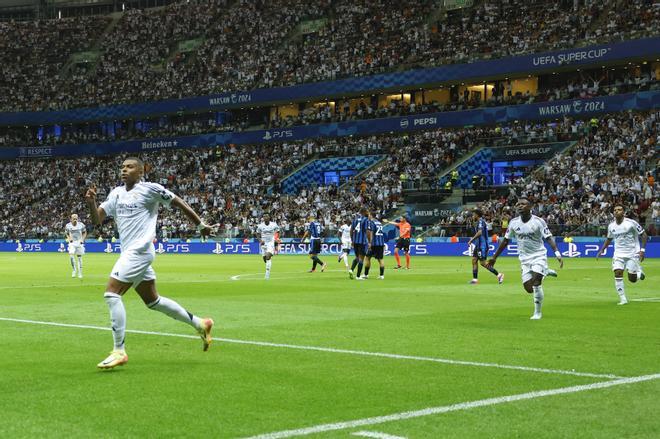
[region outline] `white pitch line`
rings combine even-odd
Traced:
[[[530,400],[550,396],[575,393],[624,385],[660,379],[660,373],[656,374],[625,378],[609,381],[538,391],[460,403],[444,406],[432,407],[419,410],[403,412],[387,415],[360,419],[349,421],[318,425],[299,429],[274,432],[252,436],[247,439],[280,439],[321,433],[331,431],[335,431],[404,420],[415,418],[483,407],[525,400]]]
[[[642,298],[630,299],[631,301],[640,302],[660,302],[660,297],[651,297],[649,298]]]
[[[354,436],[365,437],[379,439],[407,439],[407,438],[400,436],[396,436],[383,433],[379,432],[363,431],[358,431],[360,432],[355,432],[351,434]]]
[[[289,344],[258,341],[222,338],[213,337],[213,340],[226,343],[291,349],[362,356],[439,363],[444,364],[465,366],[482,367],[552,374],[597,378],[619,379],[624,377],[611,374],[604,374],[581,372],[569,370],[541,368],[493,363],[467,361],[430,357],[417,356],[365,351]],[[0,317],[0,321],[49,326],[110,331],[109,327],[40,321]],[[197,335],[191,335],[127,329],[127,333],[195,339],[199,339]]]

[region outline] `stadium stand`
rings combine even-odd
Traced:
[[[483,204],[491,218],[499,217],[518,195],[526,195],[538,203],[539,211],[559,233],[580,226],[602,224],[609,216],[612,203],[620,200],[633,207],[639,215],[645,214],[658,193],[656,148],[660,141],[658,128],[660,113],[627,113],[610,115],[601,119],[594,128],[582,121],[565,120],[560,124],[515,124],[508,126],[423,131],[408,135],[390,135],[362,138],[329,139],[300,142],[283,142],[264,145],[196,150],[168,150],[142,154],[147,166],[147,179],[164,184],[175,192],[185,194],[185,200],[207,217],[222,224],[225,236],[249,237],[262,214],[268,210],[278,221],[287,235],[301,235],[307,215],[314,214],[323,219],[329,234],[333,234],[341,221],[363,205],[367,205],[375,212],[385,214],[403,203],[403,190],[406,184],[424,179],[436,182],[443,171],[475,146],[498,144],[500,139],[527,141],[533,132],[536,142],[579,134],[579,142],[570,151],[551,160],[539,171],[526,180],[512,182],[509,195]],[[36,159],[0,162],[0,171],[4,176],[0,193],[0,239],[14,239],[35,236],[47,239],[60,236],[63,222],[71,212],[85,212],[83,193],[88,184],[98,183],[102,197],[118,182],[119,157],[91,158],[74,159]],[[369,153],[386,152],[388,157],[379,167],[368,171],[344,186],[312,186],[291,195],[280,193],[279,183],[285,175],[314,157]],[[179,219],[164,214],[159,229],[170,237],[189,237],[194,233],[190,225]],[[457,227],[469,224],[469,216],[463,213],[443,221]],[[28,178],[18,177],[15,169],[30,169]],[[112,228],[106,227],[103,235],[112,236]]]
[[[300,111],[297,117],[275,117],[268,122],[267,128],[280,128],[294,126],[381,118],[449,111],[458,111],[483,107],[493,107],[505,105],[519,105],[577,98],[586,99],[595,97],[660,89],[660,84],[653,69],[632,73],[622,68],[617,72],[609,70],[603,74],[599,69],[567,75],[558,81],[536,90],[507,95],[504,86],[486,100],[471,98],[458,93],[447,103],[434,102],[419,104],[397,100],[375,107],[370,99],[361,99],[352,112],[347,100],[333,107],[327,105],[310,107]],[[144,120],[126,120],[111,133],[103,129],[102,124],[83,124],[63,126],[59,135],[40,126],[0,127],[0,146],[29,146],[90,143],[173,136],[180,136],[254,129],[262,124],[250,124],[247,119],[229,114],[224,122],[218,122],[213,113],[151,118]]]
[[[640,223],[649,227],[650,234],[657,234],[660,229],[650,207],[658,195],[660,188],[656,178],[660,164],[657,149],[660,144],[660,112],[655,111],[648,113],[622,113],[610,115],[600,120],[583,135],[572,149],[549,160],[528,178],[512,181],[507,194],[492,199],[480,205],[486,216],[500,225],[502,218],[511,217],[516,198],[526,196],[535,203],[538,214],[546,219],[556,235],[572,234],[603,235],[605,226],[611,219],[613,203],[623,203],[632,214],[636,215]],[[472,219],[468,208],[442,220],[441,227],[451,228],[450,233],[455,229],[471,225]],[[496,226],[497,234],[503,231]]]
[[[633,3],[609,0],[574,9],[574,1],[551,2],[511,0],[502,2],[486,1],[457,12],[442,13],[435,1],[404,0],[384,8],[384,0],[367,3],[296,0],[256,1],[198,0],[171,4],[163,8],[126,11],[116,22],[100,17],[1,23],[0,33],[19,37],[2,38],[10,44],[2,58],[4,76],[12,80],[0,95],[0,109],[7,111],[48,110],[156,100],[333,79],[399,69],[505,56],[582,45],[658,34],[660,27],[660,8],[654,8],[652,0],[640,0]],[[64,64],[71,54],[94,49],[99,57],[85,68],[64,72]],[[499,25],[504,16],[511,25],[507,32],[500,32]],[[37,49],[23,54],[26,47]],[[53,50],[52,41],[62,50]]]

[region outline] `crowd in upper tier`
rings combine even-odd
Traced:
[[[367,2],[348,0],[193,0],[145,10],[128,10],[117,17],[89,17],[0,23],[0,111],[34,111],[150,101],[333,79],[400,69],[501,57],[595,43],[657,35],[660,28],[660,8],[653,6],[653,0],[581,2],[566,0],[551,2],[540,0],[487,0],[457,11],[444,11],[436,0],[371,0]]]
[[[449,102],[443,103],[435,101],[418,103],[396,99],[379,104],[377,97],[358,99],[358,103],[352,108],[348,99],[337,101],[334,106],[329,104],[313,106],[300,111],[298,116],[274,117],[265,124],[263,120],[256,120],[251,125],[248,121],[251,111],[242,110],[214,113],[161,116],[144,119],[58,125],[58,132],[54,126],[22,126],[0,127],[0,146],[14,146],[25,147],[67,144],[80,144],[194,135],[232,131],[241,131],[260,128],[283,128],[293,126],[361,120],[466,110],[476,108],[549,102],[567,99],[586,99],[602,96],[660,89],[655,70],[647,65],[634,70],[621,69],[614,71],[600,68],[543,79],[547,84],[539,85],[539,89],[512,92],[511,81],[496,81],[487,99],[483,100],[478,93],[472,93],[467,89],[462,93],[455,93]]]

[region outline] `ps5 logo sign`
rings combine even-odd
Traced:
[[[284,139],[293,137],[293,131],[291,130],[278,130],[276,131],[266,131],[262,139],[265,140],[269,140]]]

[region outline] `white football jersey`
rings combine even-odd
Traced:
[[[81,242],[83,238],[83,234],[86,230],[85,225],[81,222],[79,220],[75,226],[70,222],[66,224],[65,229],[69,236],[76,242]]]
[[[351,227],[347,224],[343,224],[339,229],[341,233],[341,240],[346,242],[350,242],[351,240],[351,230],[350,232]]]
[[[158,209],[160,205],[169,206],[176,195],[159,184],[148,182],[139,182],[128,192],[124,186],[117,187],[111,191],[106,200],[100,206],[108,215],[113,217],[117,226],[121,243],[121,251],[129,250],[146,251],[153,245],[153,241],[156,235],[156,228]]]
[[[261,223],[257,226],[257,231],[260,235],[262,241],[267,244],[269,243],[273,243],[275,239],[275,233],[281,230],[276,222],[270,221],[269,224]]]
[[[505,235],[506,239],[515,239],[518,245],[519,257],[520,262],[524,264],[531,264],[536,260],[543,259],[547,259],[547,251],[544,245],[544,240],[552,236],[546,223],[542,218],[532,215],[528,222],[523,222],[520,216],[516,217],[510,221],[509,226]]]
[[[615,220],[609,224],[607,238],[614,241],[614,258],[628,258],[637,256],[640,250],[639,239],[639,235],[644,234],[644,229],[635,221],[625,217],[620,225]]]

